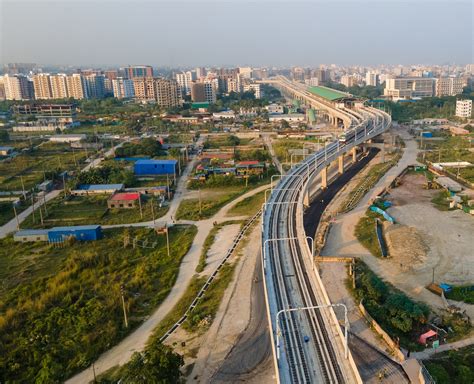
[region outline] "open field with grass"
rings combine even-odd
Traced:
[[[258,212],[262,207],[263,202],[264,204],[264,197],[265,191],[257,193],[252,196],[247,197],[233,206],[228,212],[228,216],[242,216],[246,215],[251,216]],[[267,193],[267,197],[269,197],[269,193]]]
[[[1,226],[13,219],[15,215],[12,202],[7,202],[1,201],[0,204],[0,226]],[[16,210],[17,214],[19,214],[24,210],[27,208],[27,204],[25,204],[22,199],[20,205],[16,206]]]
[[[437,384],[448,384],[452,383],[469,384],[474,383],[474,347],[473,345],[457,350],[453,350],[433,355],[429,360],[422,361]]]
[[[149,229],[104,230],[104,238],[94,242],[75,242],[64,248],[55,248],[46,243],[14,243],[11,237],[0,240],[0,333],[0,373],[3,380],[14,382],[56,382],[63,381],[76,371],[86,368],[104,351],[116,343],[144,320],[168,295],[176,279],[181,261],[189,249],[197,231],[194,226],[175,226],[170,229],[170,240],[171,256],[167,256],[165,236],[159,236]],[[155,248],[124,248],[124,236],[148,241],[148,245],[156,242]],[[130,327],[124,325],[121,301],[121,285],[123,289]]]
[[[6,191],[13,190],[22,190],[22,178],[26,191],[34,187],[34,186],[51,177],[51,173],[58,173],[67,170],[77,170],[85,164],[86,155],[84,151],[75,150],[63,145],[52,145],[48,143],[28,152],[22,153],[11,159],[0,162],[0,190]]]
[[[167,206],[160,208],[156,199],[150,199],[142,202],[142,216],[139,207],[128,209],[108,209],[107,204],[108,196],[68,196],[65,200],[62,193],[59,197],[47,203],[46,210],[42,206],[41,211],[43,218],[43,224],[41,224],[39,210],[36,211],[35,215],[30,215],[21,225],[22,228],[44,228],[48,227],[91,224],[99,224],[106,225],[131,223],[153,220],[153,212],[156,220],[167,212]]]

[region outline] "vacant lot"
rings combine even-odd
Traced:
[[[193,226],[176,226],[170,229],[170,256],[167,255],[165,236],[159,236],[149,229],[110,230],[104,232],[104,239],[93,242],[73,243],[64,248],[55,248],[45,243],[14,243],[11,237],[0,241],[0,278],[3,283],[0,288],[0,370],[2,378],[11,382],[60,382],[79,369],[87,368],[99,354],[117,342],[145,319],[168,295],[176,279],[181,261],[191,245],[197,229]],[[124,246],[124,237],[148,240],[148,248]],[[129,325],[128,329],[124,324],[121,298],[123,292]]]
[[[100,224],[105,225],[116,224],[133,223],[152,220],[154,212],[155,219],[164,215],[167,211],[167,207],[160,207],[156,199],[152,199],[142,202],[142,215],[139,206],[131,209],[108,209],[107,204],[107,200],[110,196],[70,196],[65,199],[61,196],[47,203],[47,209],[42,208],[41,213],[43,217],[43,224],[41,224],[39,210],[36,211],[35,215],[30,215],[21,225],[22,228],[42,228],[60,226],[94,224]]]

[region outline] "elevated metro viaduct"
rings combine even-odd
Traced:
[[[357,124],[363,118],[353,109],[363,106],[363,100],[350,94],[322,86],[313,86],[309,87],[305,84],[293,82],[282,76],[275,77],[259,81],[259,83],[270,84],[281,91],[285,96],[301,101],[306,107],[314,109],[321,115],[331,124],[337,127],[343,127],[345,131]]]

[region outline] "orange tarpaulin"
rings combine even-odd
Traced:
[[[431,330],[429,330],[429,331],[421,335],[420,335],[419,339],[419,343],[422,344],[426,344],[426,340],[431,337],[436,336],[437,334],[435,331]]]

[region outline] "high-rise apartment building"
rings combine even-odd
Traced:
[[[53,99],[57,99],[68,98],[69,94],[67,86],[67,76],[64,74],[57,74],[55,75],[51,75],[50,77],[51,93]]]
[[[156,93],[155,82],[153,77],[137,77],[133,79],[133,82],[135,98],[139,100],[146,101],[151,101],[156,100]]]
[[[170,108],[178,106],[181,104],[181,98],[179,95],[179,88],[178,84],[175,80],[161,79],[155,79],[156,98],[157,104],[165,108]]]
[[[114,97],[118,98],[119,99],[128,98],[132,98],[135,96],[134,87],[134,83],[132,79],[124,79],[123,77],[119,77],[117,78],[112,80],[113,93]]]
[[[5,84],[3,76],[0,76],[0,100],[4,100],[6,99],[5,88]]]
[[[468,74],[474,75],[474,64],[467,64],[465,70]]]
[[[66,82],[67,86],[68,96],[77,99],[89,98],[83,77],[81,74],[73,74],[66,77]]]
[[[34,98],[34,91],[32,83],[26,76],[22,75],[4,75],[3,78],[5,92],[5,96],[6,100],[28,100]]]
[[[44,99],[52,99],[52,93],[50,79],[50,75],[46,73],[37,74],[32,76],[33,85],[34,89],[35,99],[39,100]]]
[[[105,78],[103,75],[99,75],[95,73],[89,75],[83,76],[87,94],[89,98],[103,98],[105,95]]]
[[[200,79],[206,76],[206,69],[203,67],[197,67],[195,71],[196,73],[196,78],[199,79]]]
[[[145,66],[130,66],[123,68],[122,69],[124,77],[128,79],[143,78],[153,77],[153,68],[150,66],[143,65]]]
[[[434,88],[435,82],[433,78],[423,78],[419,77],[411,78],[387,78],[384,93],[385,96],[396,100],[401,99],[405,99],[425,97],[431,97],[434,95],[435,87]]]
[[[192,81],[196,80],[195,72],[189,71],[185,72],[177,73],[175,77],[180,89],[180,91],[183,96],[188,95],[190,95],[191,91],[191,85]]]
[[[228,78],[227,81],[227,93],[232,93],[230,92],[239,93],[241,92],[241,86],[240,82],[238,78]]]
[[[455,115],[458,117],[463,118],[471,118],[472,114],[472,100],[457,100],[456,103],[456,111]]]
[[[366,85],[369,86],[378,86],[379,84],[379,75],[375,72],[368,71],[366,74],[365,79]]]
[[[193,82],[191,86],[191,97],[193,102],[203,102],[216,103],[216,89],[214,84],[210,81],[206,81],[204,82]]]
[[[435,93],[437,97],[444,96],[454,96],[462,93],[463,89],[466,84],[465,79],[458,77],[446,77],[440,78],[435,79]]]
[[[340,82],[342,84],[347,87],[351,87],[355,85],[355,80],[353,76],[349,75],[345,75],[341,77]]]

